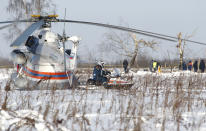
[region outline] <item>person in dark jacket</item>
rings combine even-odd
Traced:
[[[198,68],[198,61],[196,59],[193,65],[194,72],[197,72]]]
[[[151,60],[149,64],[149,68],[152,73],[153,71],[153,60]]]
[[[204,60],[201,60],[199,66],[200,71],[201,69],[201,73],[203,73],[205,69],[205,64]]]
[[[93,70],[93,80],[98,81],[100,80],[101,74],[101,66],[100,65],[96,65]]]
[[[96,85],[100,85],[103,84],[103,83],[108,81],[106,77],[103,75],[106,75],[108,72],[102,70],[102,66],[99,64],[98,64],[94,67],[93,72],[93,80],[95,81]]]
[[[187,66],[185,62],[183,60],[182,66],[182,70],[187,70]]]
[[[124,72],[127,73],[128,73],[128,68],[127,70],[128,65],[128,61],[125,59],[124,58],[123,64]]]
[[[188,64],[188,70],[190,70],[191,72],[192,68],[192,61],[189,61]]]

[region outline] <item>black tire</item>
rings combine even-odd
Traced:
[[[103,85],[105,89],[108,89],[108,83],[106,82],[104,82]]]
[[[95,81],[92,79],[88,79],[86,84],[89,85],[95,85]]]

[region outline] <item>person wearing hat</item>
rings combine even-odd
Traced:
[[[101,85],[103,83],[109,81],[106,79],[108,78],[103,76],[107,74],[105,73],[109,73],[107,72],[102,70],[103,68],[104,63],[103,62],[99,62],[94,66],[93,73],[93,80],[95,81],[96,85]]]

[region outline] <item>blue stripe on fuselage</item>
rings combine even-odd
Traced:
[[[39,74],[28,71],[26,68],[23,68],[25,72],[26,72],[31,75],[35,76],[44,77],[67,77],[67,74],[63,75],[51,75]],[[72,75],[70,74],[72,73],[68,73],[68,76]]]

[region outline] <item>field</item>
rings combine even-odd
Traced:
[[[193,131],[197,130],[202,131],[206,130],[206,73],[195,73],[187,71],[183,72],[161,73],[152,73],[145,71],[131,71],[129,75],[133,76],[134,86],[129,90],[123,90],[98,88],[90,90],[77,89],[63,90],[37,90],[29,91],[9,90],[9,74],[13,71],[10,69],[1,69],[0,74],[0,82],[1,86],[0,95],[0,130],[39,130],[56,130],[60,131],[75,130],[90,130],[94,131],[101,130],[107,131],[116,130],[123,130],[127,131],[132,130],[138,131],[143,130],[149,131],[153,130],[160,131]],[[83,69],[77,73],[81,79],[86,79],[90,76],[88,73],[88,69]]]

